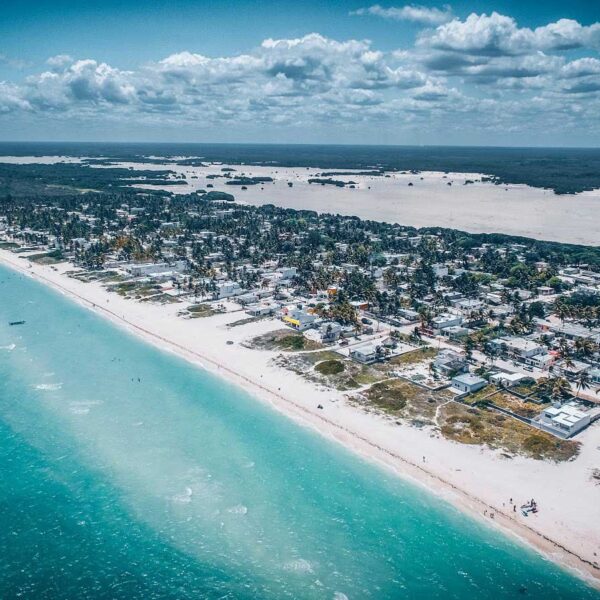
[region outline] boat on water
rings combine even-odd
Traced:
[[[21,321],[15,321],[9,322],[9,325],[12,326],[21,325],[25,324],[25,321],[23,320],[19,320]]]

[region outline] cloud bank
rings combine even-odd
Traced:
[[[376,4],[355,13],[425,23],[411,48],[383,52],[367,40],[334,40],[315,33],[292,39],[267,39],[249,53],[213,58],[185,50],[128,71],[90,58],[79,59],[66,55],[50,57],[43,69],[17,82],[0,81],[0,118],[14,118],[14,114],[55,121],[74,119],[111,123],[125,122],[148,126],[212,128],[241,128],[250,123],[253,127],[315,129],[324,125],[363,131],[414,128],[476,129],[493,135],[553,129],[569,133],[582,128],[592,137],[600,133],[600,22],[585,26],[567,18],[533,29],[520,27],[513,18],[499,14],[471,14],[463,20],[451,16],[450,9],[427,9],[414,5],[385,9]]]

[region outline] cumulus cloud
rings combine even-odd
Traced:
[[[250,124],[255,127],[297,127],[315,131],[323,124],[375,130],[399,123],[426,126],[431,122],[499,130],[537,125],[544,128],[573,126],[576,114],[579,126],[600,133],[600,60],[594,54],[599,24],[584,26],[574,21],[560,20],[535,29],[521,28],[513,18],[495,13],[445,21],[418,34],[415,46],[393,51],[381,51],[368,40],[336,40],[314,33],[291,39],[267,39],[247,53],[211,57],[185,50],[128,71],[96,60],[61,55],[50,58],[42,72],[25,77],[21,82],[0,82],[0,114],[22,112],[42,118],[80,118],[178,126],[193,124],[235,128]]]
[[[573,20],[563,19],[535,29],[519,28],[514,18],[494,12],[490,15],[472,13],[463,21],[456,19],[441,25],[433,31],[425,31],[419,36],[418,44],[422,47],[485,56],[518,55],[538,51],[561,51],[579,48],[600,49],[600,23],[584,26]]]
[[[426,25],[438,25],[446,22],[452,19],[452,11],[450,7],[446,5],[441,9],[433,7],[426,7],[418,5],[407,5],[400,7],[390,7],[386,8],[376,4],[369,7],[361,8],[350,12],[351,15],[362,16],[368,15],[381,17],[387,19],[401,21],[409,21]]]

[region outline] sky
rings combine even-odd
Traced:
[[[600,146],[600,0],[497,0],[374,4],[368,1],[235,0],[206,2],[201,0],[28,0],[2,0],[0,15],[0,140],[310,143],[517,146]]]

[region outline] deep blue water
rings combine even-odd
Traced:
[[[529,550],[474,521],[425,492],[366,463],[259,403],[240,389],[140,341],[43,286],[0,267],[0,581],[0,598],[322,598],[335,600],[366,598],[537,598],[599,598],[600,594]],[[25,318],[26,325],[10,327],[8,321]]]

